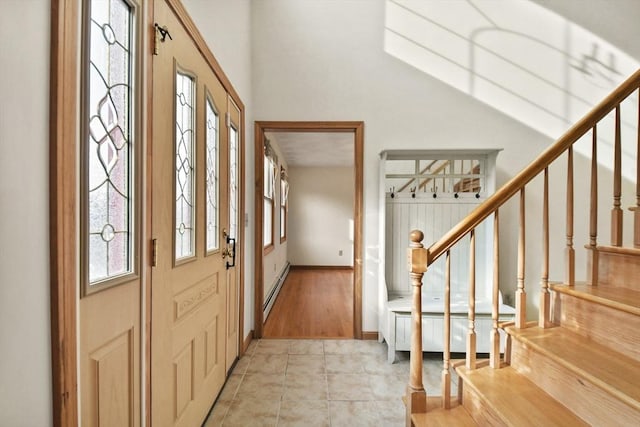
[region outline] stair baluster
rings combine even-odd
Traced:
[[[587,280],[593,285],[597,285],[598,256],[597,247],[597,230],[598,214],[597,209],[598,187],[598,172],[597,149],[597,124],[592,127],[592,152],[591,175],[590,208],[590,237],[588,249],[589,256],[588,265]]]
[[[525,188],[523,187],[520,191],[520,207],[519,230],[517,277],[517,289],[515,295],[516,307],[515,324],[517,328],[526,328],[526,305],[525,276]]]
[[[450,409],[451,392],[450,357],[451,324],[450,301],[450,275],[451,271],[450,266],[450,251],[447,251],[445,255],[445,272],[444,317],[444,336],[443,359],[443,368],[441,377],[442,404],[444,409]]]
[[[477,340],[475,328],[475,303],[476,285],[475,262],[475,229],[470,230],[469,277],[469,296],[468,319],[468,327],[466,353],[466,368],[472,370],[476,368],[476,342]]]
[[[566,210],[567,214],[566,233],[567,237],[565,253],[566,265],[566,283],[570,285],[575,285],[575,251],[573,245],[574,223],[574,179],[573,156],[573,148],[571,145],[568,149],[567,180],[567,190],[566,194],[567,204]]]
[[[543,204],[543,237],[542,248],[543,252],[542,261],[542,274],[540,295],[539,318],[539,327],[546,328],[550,326],[550,300],[549,285],[548,281],[549,277],[549,199],[548,176],[548,166],[544,171]]]
[[[499,305],[499,211],[496,209],[494,216],[493,245],[493,278],[492,301],[492,330],[491,337],[490,360],[490,366],[495,369],[500,368],[500,337],[498,329],[499,311],[498,303]]]
[[[623,212],[621,208],[621,129],[620,106],[619,103],[616,107],[615,122],[614,162],[613,207],[611,214],[611,246],[622,246],[623,224]]]

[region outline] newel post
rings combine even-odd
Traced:
[[[423,385],[422,376],[423,359],[422,348],[421,291],[423,274],[427,271],[427,266],[428,252],[421,243],[425,235],[420,230],[413,230],[410,234],[410,244],[407,251],[408,261],[408,267],[413,288],[412,322],[411,331],[410,374],[410,378],[406,393],[406,407],[407,413],[406,422],[408,427],[411,427],[411,414],[416,413],[425,413],[427,408],[426,393]]]

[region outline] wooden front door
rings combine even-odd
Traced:
[[[152,237],[155,241],[155,260],[151,275],[151,413],[153,426],[196,426],[202,423],[224,382],[227,370],[229,315],[237,315],[237,303],[229,301],[227,263],[230,257],[229,220],[229,129],[227,93],[189,35],[164,0],[156,0],[154,8],[155,22],[169,32],[164,42],[159,42],[153,65],[153,121],[152,154]]]

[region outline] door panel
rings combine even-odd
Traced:
[[[139,281],[125,284],[82,298],[80,306],[80,343],[81,365],[80,375],[82,396],[81,403],[81,415],[82,425],[101,425],[138,426],[140,419],[140,375],[139,324],[140,314]]]
[[[216,225],[207,215],[207,133],[206,104],[208,98],[219,118],[218,123],[223,125],[227,107],[225,90],[189,36],[164,1],[156,0],[154,4],[155,22],[167,28],[171,36],[158,46],[158,55],[154,56],[153,76],[152,207],[152,238],[156,239],[156,265],[152,268],[151,327],[151,411],[153,426],[194,426],[202,423],[222,386],[226,377],[225,354],[225,334],[227,319],[227,278],[221,232],[228,222],[227,134],[218,130],[217,209]],[[217,248],[207,244],[207,233],[220,233]],[[178,75],[189,76],[186,80]]]

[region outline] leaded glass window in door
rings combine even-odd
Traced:
[[[132,57],[133,50],[132,35],[133,9],[123,0],[100,1],[94,0],[89,3],[88,44],[88,65],[86,79],[86,136],[83,161],[85,177],[83,193],[86,213],[83,217],[86,240],[85,254],[87,259],[84,276],[89,286],[85,289],[88,293],[96,285],[134,272],[134,194],[133,189],[134,161],[134,139],[132,97],[133,74]]]
[[[218,116],[209,97],[207,97],[206,104],[206,123],[205,134],[206,142],[206,218],[207,222],[206,237],[206,249],[208,253],[219,248],[218,232],[219,222],[218,204],[219,202],[219,162],[218,135],[219,123]]]
[[[194,101],[195,97],[195,78],[177,70],[176,75],[176,95],[175,112],[176,116],[175,131],[175,244],[175,257],[176,261],[194,256],[195,250],[195,145],[194,125],[195,117]]]
[[[234,238],[238,237],[237,231],[238,215],[238,153],[238,145],[239,135],[237,130],[232,126],[230,129],[229,152],[230,159],[229,168],[229,209],[230,237]]]

